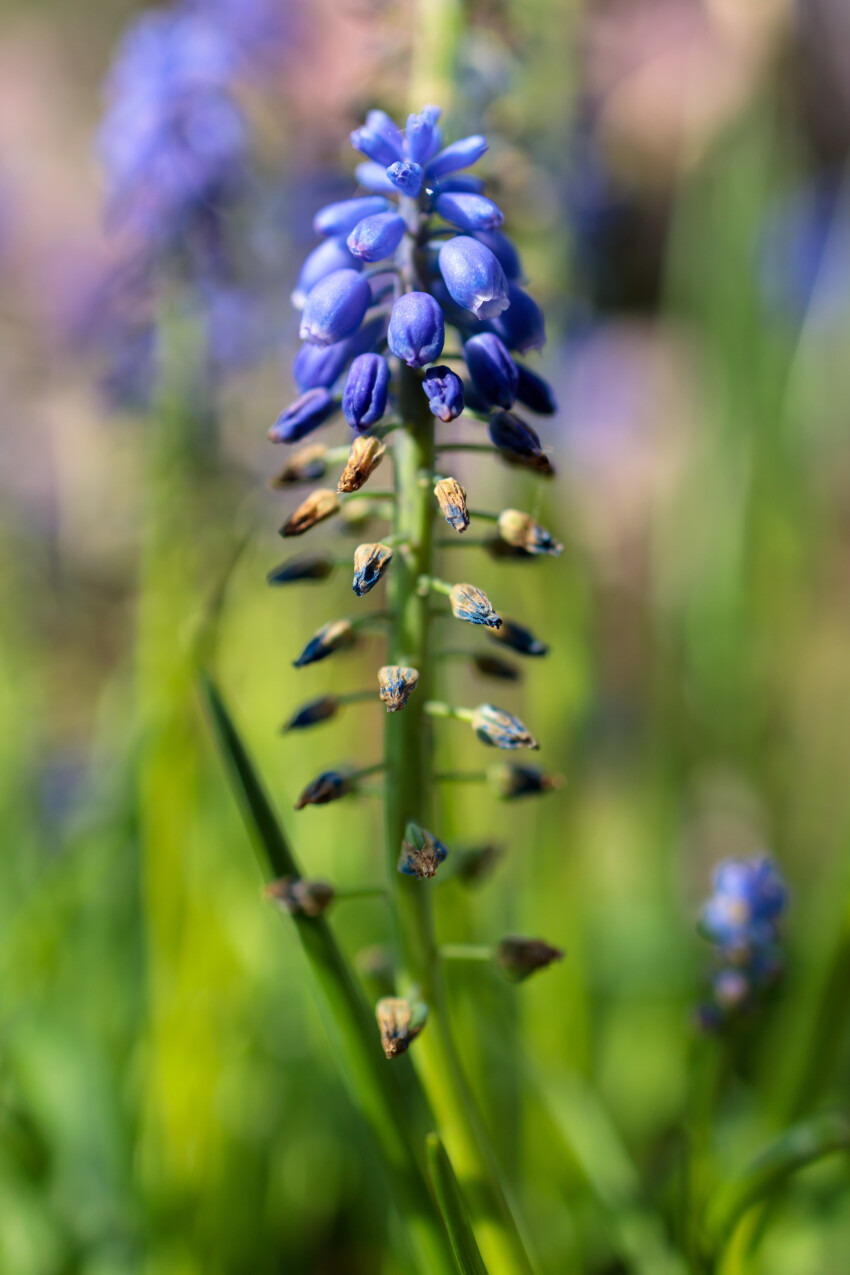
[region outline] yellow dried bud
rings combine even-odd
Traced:
[[[399,997],[384,997],[377,1004],[376,1013],[383,1049],[387,1058],[392,1059],[406,1052],[411,1044],[423,1029],[427,1015],[427,1011],[424,1005],[413,1006],[410,1001]]]
[[[470,519],[466,499],[466,493],[463,487],[453,478],[449,477],[438,482],[433,490],[447,523],[461,535],[469,525]]]
[[[286,521],[280,531],[281,536],[290,537],[300,535],[337,513],[341,506],[336,494],[331,489],[317,489],[310,494]]]
[[[327,470],[327,447],[322,444],[312,444],[295,452],[277,475],[270,480],[269,485],[272,489],[276,489],[304,482],[314,482],[322,478]]]
[[[403,666],[384,666],[379,669],[378,676],[380,698],[386,706],[388,712],[395,712],[404,708],[417,685],[419,678],[419,673],[415,668]]]
[[[545,555],[559,556],[563,548],[544,527],[529,515],[519,510],[507,509],[501,513],[498,522],[499,534],[502,540],[512,547],[522,550],[531,555]]]
[[[351,493],[360,489],[379,465],[385,453],[386,449],[377,438],[370,436],[359,436],[353,441],[348,459],[338,484],[338,493]]]
[[[358,597],[364,596],[379,582],[385,573],[392,559],[392,551],[387,545],[379,544],[363,544],[357,547],[354,556],[354,571],[353,590]]]

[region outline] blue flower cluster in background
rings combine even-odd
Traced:
[[[753,1010],[780,978],[783,968],[778,924],[787,905],[787,888],[778,870],[770,857],[756,856],[746,859],[727,860],[718,865],[713,875],[713,893],[703,907],[700,919],[700,932],[716,949],[717,965],[712,978],[710,1001],[701,1007],[701,1019],[706,1027],[719,1028],[732,1018]]]
[[[422,389],[432,414],[443,422],[455,419],[467,407],[484,414],[510,415],[517,402],[543,415],[557,408],[549,385],[514,357],[545,344],[545,327],[539,306],[521,286],[522,268],[517,250],[500,228],[504,219],[498,206],[483,194],[483,181],[462,172],[484,156],[488,142],[477,134],[443,146],[439,108],[428,106],[409,116],[403,132],[386,113],[374,109],[351,135],[352,145],[366,157],[355,172],[364,194],[329,204],[316,213],[313,230],[323,239],[304,261],[292,299],[301,312],[300,337],[304,343],[294,358],[293,377],[301,396],[282,412],[269,433],[273,442],[294,443],[328,421],[340,407],[353,431],[365,434],[382,420],[393,402],[388,354],[422,373]],[[491,439],[511,460],[548,473],[535,432],[518,418],[493,424]],[[457,330],[459,349],[446,357],[465,361],[465,376],[437,362],[444,353],[447,326]]]

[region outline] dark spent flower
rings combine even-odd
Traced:
[[[424,1005],[413,1006],[410,1001],[397,997],[384,997],[376,1005],[376,1015],[380,1033],[382,1047],[387,1058],[391,1060],[406,1052],[424,1027],[427,1016],[427,1011]]]
[[[428,369],[423,379],[423,389],[428,399],[431,413],[438,419],[447,423],[459,417],[464,409],[464,389],[462,379],[447,367],[439,365]]]
[[[397,712],[404,708],[417,685],[419,680],[419,671],[411,667],[394,665],[381,667],[378,672],[379,690],[380,698],[386,706],[388,712]]]
[[[511,620],[503,619],[501,628],[497,631],[488,632],[488,636],[503,643],[519,654],[534,657],[541,657],[548,654],[549,647],[541,641],[528,629]]]
[[[421,879],[433,878],[439,866],[447,857],[449,852],[446,846],[426,830],[416,823],[408,822],[398,863],[398,872]]]
[[[537,303],[520,287],[514,283],[508,283],[508,304],[503,311],[493,319],[492,329],[501,337],[508,349],[524,353],[531,349],[542,348],[546,340],[544,317]]]
[[[322,914],[334,899],[336,893],[330,883],[319,880],[309,880],[293,877],[285,877],[270,882],[265,888],[264,892],[267,898],[292,915],[314,918]]]
[[[294,667],[299,668],[323,660],[333,653],[352,645],[355,640],[354,630],[348,620],[337,620],[329,622],[320,628],[309,641],[299,656],[293,663]]]
[[[323,444],[311,444],[295,452],[280,471],[268,482],[272,490],[307,482],[314,482],[324,477],[328,467],[327,458],[327,447]]]
[[[354,784],[352,778],[347,773],[336,771],[328,771],[321,774],[304,788],[295,805],[295,809],[300,810],[309,805],[325,805],[341,798],[353,791]]]
[[[521,721],[511,714],[490,704],[483,704],[476,707],[472,723],[473,729],[481,741],[487,745],[507,750],[526,748],[536,751],[539,747],[538,742]]]
[[[504,853],[503,847],[493,843],[488,843],[483,845],[464,849],[453,853],[454,875],[465,884],[478,884],[490,874]]]
[[[354,439],[347,462],[339,481],[337,490],[339,494],[350,493],[361,489],[374,471],[380,464],[385,454],[386,449],[375,436],[361,436]]]
[[[386,573],[392,559],[392,551],[387,545],[377,544],[361,544],[354,552],[354,576],[352,588],[358,597],[362,597],[373,589]]]
[[[456,618],[474,624],[483,626],[489,629],[498,630],[502,624],[502,619],[495,611],[486,594],[481,590],[470,584],[458,583],[451,589],[450,600],[452,612]]]
[[[496,656],[482,654],[473,654],[472,662],[477,672],[483,676],[499,680],[513,682],[520,681],[522,674],[518,666],[511,662]]]
[[[287,538],[301,535],[339,512],[341,506],[336,494],[330,489],[317,489],[309,495],[290,516],[281,528],[279,534]]]
[[[477,394],[488,407],[499,407],[505,409],[512,407],[516,397],[519,379],[517,368],[506,347],[499,337],[492,333],[483,333],[471,337],[464,346],[464,356]]]
[[[498,526],[500,536],[510,546],[522,549],[528,554],[537,555],[559,556],[563,550],[563,546],[539,523],[529,515],[519,510],[507,509],[500,514]]]
[[[312,700],[301,706],[282,728],[282,733],[287,733],[294,730],[306,729],[336,716],[339,710],[339,701],[337,697],[330,695],[326,695]]]
[[[510,800],[529,795],[541,795],[559,789],[563,783],[562,777],[548,774],[536,766],[502,763],[488,769],[488,781],[497,795],[504,800]]]
[[[550,476],[554,474],[554,469],[549,458],[543,450],[540,439],[535,430],[512,412],[500,410],[491,414],[488,430],[491,441],[508,463],[523,466],[543,475]]]
[[[519,936],[508,936],[499,943],[495,952],[495,960],[498,967],[510,982],[522,982],[535,972],[563,959],[564,952],[541,940],[524,938]]]
[[[517,396],[518,400],[532,411],[540,415],[553,415],[557,410],[557,405],[552,388],[546,380],[524,365],[516,363],[518,377]]]
[[[434,493],[447,523],[461,535],[468,527],[470,520],[466,498],[466,490],[453,478],[449,477],[439,481],[434,488]]]
[[[314,555],[301,555],[290,558],[267,574],[267,583],[272,586],[279,586],[298,582],[323,580],[328,578],[333,572],[335,565],[334,559],[328,554],[318,554]]]

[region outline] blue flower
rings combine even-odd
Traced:
[[[502,339],[509,350],[516,350],[524,353],[533,348],[542,348],[546,340],[544,315],[535,301],[515,283],[508,283],[508,303],[503,312],[492,318],[491,327]]]
[[[367,217],[358,223],[348,236],[347,245],[352,254],[359,259],[369,262],[375,262],[385,259],[394,253],[405,232],[405,222],[401,216],[393,212],[386,212]]]
[[[482,195],[477,194],[444,192],[438,195],[434,201],[435,211],[445,220],[467,232],[495,230],[502,225],[504,219],[501,211],[494,202]]]
[[[402,194],[414,197],[419,194],[423,179],[423,171],[421,165],[407,159],[393,163],[386,168],[386,176],[391,185]]]
[[[319,386],[330,387],[340,376],[351,359],[362,353],[372,350],[384,336],[386,328],[385,320],[376,318],[363,326],[351,336],[328,346],[319,346],[308,342],[301,346],[293,361],[293,375],[297,388],[302,391]]]
[[[490,249],[501,265],[506,277],[509,282],[517,282],[523,279],[523,271],[518,251],[510,238],[498,229],[478,230],[474,231],[474,237]]]
[[[381,355],[367,352],[354,359],[349,369],[344,387],[342,401],[343,414],[354,430],[362,431],[380,420],[386,408],[389,383],[389,366]]]
[[[365,125],[353,131],[350,136],[352,146],[373,161],[386,166],[390,165],[403,157],[404,151],[403,139],[400,131],[390,117],[381,111],[373,110],[367,116]]]
[[[404,139],[405,156],[413,162],[422,165],[432,158],[441,145],[442,134],[437,122],[442,112],[439,107],[427,106],[418,114],[408,115]]]
[[[459,306],[470,311],[479,319],[493,319],[509,306],[508,283],[503,270],[494,254],[480,240],[466,236],[458,236],[442,244],[439,254],[439,268],[450,295]]]
[[[296,286],[291,298],[294,305],[302,309],[309,293],[315,285],[328,275],[340,269],[353,269],[358,271],[362,269],[362,263],[350,250],[344,237],[335,236],[322,241],[306,258],[301,268]]]
[[[548,457],[542,449],[541,440],[534,429],[511,411],[496,411],[491,415],[488,430],[492,442],[509,462],[530,468],[542,474],[552,474],[554,470]]]
[[[462,379],[446,366],[438,365],[428,369],[423,379],[423,389],[428,399],[431,413],[441,421],[448,422],[460,416],[464,408],[464,391]]]
[[[516,364],[518,375],[518,382],[516,394],[518,400],[531,410],[540,415],[551,415],[557,411],[557,405],[552,388],[546,380],[522,364]]]
[[[488,144],[484,136],[476,135],[461,139],[449,145],[429,162],[426,170],[429,180],[435,180],[473,165],[488,151]]]
[[[371,302],[371,291],[367,280],[354,269],[344,269],[335,271],[320,281],[311,291],[304,306],[299,334],[301,338],[321,346],[329,346],[353,334],[359,327]]]
[[[390,206],[387,199],[377,196],[365,196],[331,203],[319,210],[314,217],[313,226],[315,233],[327,236],[347,236],[355,227],[364,218],[388,211]]]
[[[398,194],[398,188],[389,175],[389,169],[373,161],[366,161],[355,166],[355,175],[359,184],[367,189],[376,193],[394,196]]]
[[[394,304],[388,328],[388,341],[391,352],[411,367],[422,367],[438,358],[443,349],[444,339],[444,321],[442,311],[437,301],[430,294],[422,292],[410,292],[401,296]]]
[[[338,405],[326,388],[319,387],[308,390],[282,412],[269,431],[269,438],[276,443],[294,443],[321,426],[336,410]]]
[[[519,380],[518,370],[503,342],[491,332],[471,337],[465,344],[464,355],[475,389],[488,406],[496,406],[506,409],[512,407],[516,397]]]

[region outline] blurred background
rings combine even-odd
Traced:
[[[721,1166],[731,1174],[788,1122],[839,1101],[850,1083],[847,989],[850,972],[850,658],[850,190],[850,9],[843,0],[329,0],[193,0],[193,25],[169,65],[148,9],[115,0],[7,0],[0,12],[0,1176],[0,1271],[12,1275],[398,1274],[378,1169],[327,1044],[295,934],[261,900],[259,875],[200,711],[194,682],[197,631],[216,613],[215,670],[309,873],[348,885],[376,879],[382,864],[379,802],[368,798],[292,814],[296,793],[329,764],[378,758],[382,709],[362,703],[306,735],[281,735],[280,726],[304,700],[373,683],[379,641],[299,673],[290,661],[349,592],[346,579],[270,592],[264,576],[284,554],[274,532],[294,500],[267,486],[283,459],[265,432],[289,398],[297,322],[290,300],[317,206],[355,191],[348,132],[372,105],[399,116],[429,100],[445,100],[448,136],[484,131],[492,147],[480,166],[521,250],[530,290],[547,313],[549,342],[533,365],[555,384],[561,411],[542,428],[560,464],[552,485],[473,457],[456,470],[478,507],[530,509],[567,544],[559,562],[495,562],[468,548],[446,563],[552,646],[548,660],[524,662],[522,685],[474,688],[521,715],[542,741],[541,762],[565,782],[547,798],[504,805],[470,786],[445,788],[438,834],[455,847],[497,843],[504,853],[486,879],[440,886],[438,920],[445,937],[481,943],[518,931],[564,946],[566,960],[523,988],[505,988],[485,966],[452,969],[455,1020],[500,1158],[521,1194],[545,1271],[606,1275],[633,1270],[581,1162],[509,1064],[520,1046],[552,1075],[591,1084],[635,1162],[644,1198],[675,1220],[684,1134],[706,1042],[695,1023],[712,960],[695,921],[717,859],[768,850],[791,886],[784,982],[736,1046],[712,1134]],[[778,1202],[742,1270],[793,1275],[845,1270],[850,1243],[850,1165],[837,1157],[802,1173]],[[138,179],[150,118],[182,58],[192,83],[226,89],[227,108],[205,97],[200,119],[227,152],[226,180],[210,194],[210,223],[159,235],[189,179],[166,155],[150,188]],[[340,903],[333,924],[352,955],[388,936],[381,902]],[[465,730],[447,723],[439,738],[444,769],[467,762]],[[446,697],[470,702],[470,676],[453,665]]]

